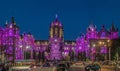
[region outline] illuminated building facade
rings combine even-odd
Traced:
[[[118,28],[115,28],[114,24],[112,24],[112,27],[108,30],[110,31],[106,30],[106,29],[104,25],[102,27],[100,31],[97,31],[97,29],[95,25],[94,24],[90,24],[88,28],[87,27],[87,31],[86,35],[82,34],[81,36],[76,39],[76,45],[78,58],[79,57],[83,59],[98,60],[111,60],[111,56],[112,52],[111,54],[112,46],[112,40],[120,38],[119,37]]]
[[[49,34],[49,39],[47,40],[38,40],[34,39],[34,36],[30,33],[25,33],[21,35],[20,35],[19,31],[20,31],[19,27],[15,24],[17,23],[15,22],[13,17],[12,16],[12,21],[9,23],[6,22],[5,26],[3,29],[1,26],[0,31],[0,40],[1,52],[3,51],[5,51],[5,54],[6,60],[14,62],[16,60],[32,59],[39,60],[64,60],[68,58],[72,59],[76,58],[82,60],[86,59],[93,60],[100,60],[100,58],[104,58],[103,60],[107,59],[106,60],[111,58],[111,44],[110,44],[112,39],[118,39],[118,29],[115,28],[114,24],[112,24],[112,26],[109,31],[105,29],[105,25],[104,27],[103,25],[100,31],[97,31],[97,29],[95,25],[91,24],[89,26],[87,29],[87,32],[85,36],[85,34],[81,34],[76,40],[64,40],[64,31],[63,26],[60,21],[59,21],[57,17],[56,18],[50,25]],[[4,50],[3,49],[4,47]]]

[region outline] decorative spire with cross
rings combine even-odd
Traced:
[[[58,14],[55,14],[55,19],[57,22],[58,18]]]
[[[5,25],[7,28],[8,24],[7,19]]]
[[[7,19],[5,24],[7,25],[8,24]]]
[[[12,15],[11,23],[15,25],[16,24],[15,21],[14,17]]]
[[[57,19],[58,18],[58,14],[55,14],[55,18]]]
[[[110,31],[117,31],[116,27],[115,29],[114,21],[112,19],[112,25],[110,29]]]

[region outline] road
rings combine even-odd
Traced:
[[[115,67],[107,66],[102,66],[101,71],[120,71],[120,69],[115,70]],[[68,70],[69,71],[85,71],[84,68],[85,67],[73,67]],[[40,71],[40,69],[35,69],[33,70],[27,70],[30,71]],[[18,70],[21,71],[27,71],[25,70]]]
[[[101,71],[115,71],[115,66],[101,66]]]
[[[102,66],[101,69],[101,71],[115,71],[120,71],[120,69],[117,69],[115,70],[115,67],[113,66]],[[83,66],[81,69],[80,67],[78,68],[79,67],[73,67],[68,70],[70,71],[85,71]]]
[[[116,66],[115,68],[115,66],[103,65],[101,67],[101,71],[120,71],[120,66]],[[85,65],[81,65],[77,64],[79,65],[72,65],[68,71],[85,71],[84,68],[85,70]],[[32,70],[27,70],[30,71],[40,71],[42,69],[34,69]],[[22,69],[24,68],[26,67],[21,66]],[[20,69],[20,67],[18,68]],[[24,71],[26,71],[25,69]],[[117,67],[117,68],[116,69],[116,67]],[[22,71],[24,70],[21,70]]]

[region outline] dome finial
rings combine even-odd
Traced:
[[[58,19],[58,14],[55,14],[55,18]]]
[[[7,19],[5,24],[7,25],[8,24]]]
[[[7,19],[5,25],[7,28],[8,24]]]
[[[14,18],[12,15],[11,22],[14,23],[14,21],[15,23]]]
[[[11,22],[12,24],[16,25],[16,23],[14,17],[12,15]]]

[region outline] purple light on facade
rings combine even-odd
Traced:
[[[25,57],[24,53],[27,52],[31,53],[30,54],[30,59],[33,59],[33,49],[36,53],[39,52],[45,52],[45,58],[51,60],[56,59],[61,60],[65,55],[69,55],[70,52],[74,51],[75,54],[78,55],[78,53],[82,53],[85,52],[87,58],[93,59],[95,57],[90,58],[90,54],[92,53],[96,53],[98,52],[96,48],[97,48],[96,46],[94,47],[91,45],[90,40],[92,39],[96,40],[101,39],[106,39],[110,40],[113,39],[117,39],[119,35],[118,31],[113,25],[109,32],[106,29],[105,31],[105,27],[101,27],[103,28],[99,31],[96,30],[96,26],[92,24],[87,28],[87,30],[86,34],[83,34],[79,36],[76,40],[76,42],[72,43],[70,43],[74,41],[67,41],[62,39],[64,39],[63,35],[63,27],[61,23],[57,19],[51,23],[50,28],[52,31],[50,33],[50,37],[51,35],[53,36],[48,38],[50,39],[44,41],[38,40],[38,42],[34,42],[36,41],[33,36],[33,35],[29,33],[23,34],[25,35],[20,36],[19,29],[17,25],[15,25],[15,23],[6,24],[6,27],[1,29],[0,30],[0,45],[4,45],[4,46],[6,49],[6,53],[8,58],[6,59],[10,60],[8,59],[12,60],[14,58],[10,57],[9,56],[9,55],[13,55],[13,48],[15,48],[15,56],[16,60],[26,59],[23,57]],[[105,47],[98,47],[102,49],[100,49],[100,53],[104,54],[108,53],[107,46]],[[50,52],[46,51],[49,47]],[[61,30],[62,28],[62,31],[59,30]]]
[[[106,47],[102,47],[100,52],[104,54],[108,53],[107,52],[107,48]]]

